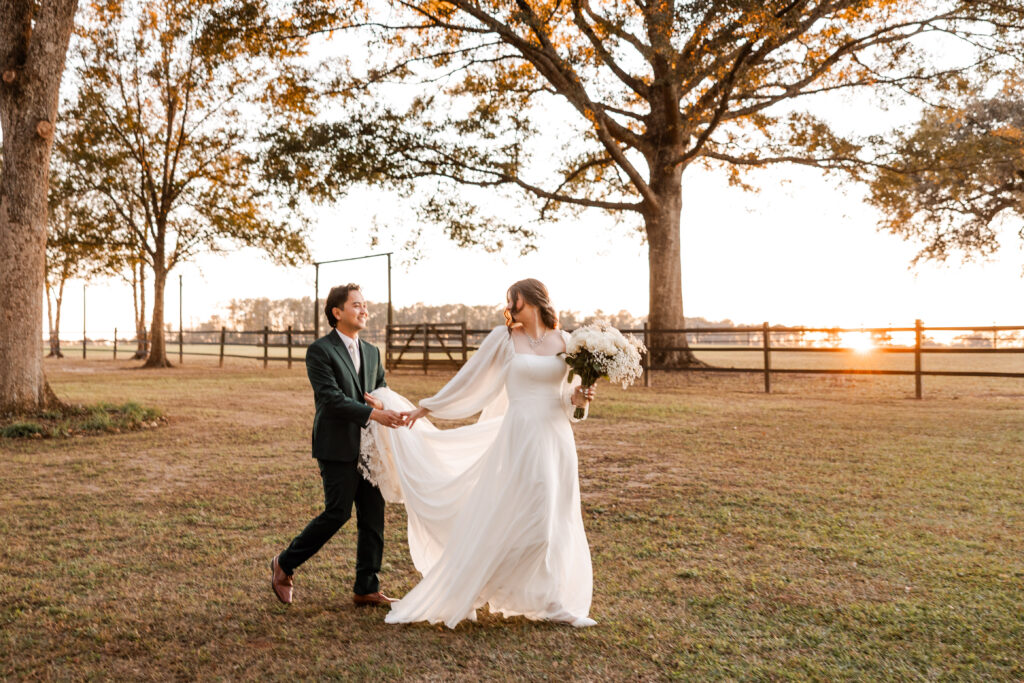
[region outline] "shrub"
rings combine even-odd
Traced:
[[[0,429],[0,436],[7,438],[23,438],[30,437],[34,435],[42,435],[45,431],[43,426],[37,423],[31,422],[15,422]]]

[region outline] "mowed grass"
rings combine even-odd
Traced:
[[[0,480],[0,679],[516,679],[1021,680],[1024,670],[1024,381],[926,378],[924,401],[913,401],[913,378],[779,376],[772,395],[762,394],[760,376],[654,374],[654,387],[623,390],[602,383],[589,420],[577,426],[584,518],[594,562],[594,628],[582,629],[485,615],[458,628],[384,625],[383,611],[351,607],[355,530],[352,523],[296,574],[296,604],[282,607],[271,595],[267,563],[319,510],[323,496],[308,444],[313,401],[302,367],[262,369],[249,362],[142,372],[131,362],[65,360],[46,364],[56,393],[74,402],[135,402],[161,410],[168,423],[156,430],[61,440],[0,440],[5,474]],[[384,589],[401,596],[418,580],[407,553],[403,509],[388,506]],[[443,385],[445,375],[395,374],[390,385],[415,400]]]

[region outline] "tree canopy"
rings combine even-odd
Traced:
[[[70,181],[93,198],[94,220],[109,227],[111,242],[125,245],[130,253],[141,255],[154,275],[153,342],[148,365],[167,365],[163,342],[163,290],[167,274],[178,264],[203,251],[217,251],[236,245],[260,248],[279,263],[294,264],[306,258],[305,221],[288,197],[277,196],[256,171],[260,145],[257,133],[263,127],[300,123],[313,115],[318,101],[315,63],[307,58],[305,32],[295,29],[319,3],[298,3],[302,8],[220,0],[110,2],[93,4],[81,18],[73,55],[75,89],[68,102],[66,118],[70,123],[64,143],[71,171]]]
[[[957,87],[964,74],[992,62],[1003,35],[975,28],[992,20],[989,4],[964,0],[905,3],[888,0],[707,0],[431,1],[393,0],[385,3],[354,3],[351,15],[336,28],[363,36],[371,46],[369,64],[350,64],[335,86],[351,105],[337,120],[275,130],[265,171],[271,180],[327,200],[354,182],[367,181],[407,191],[412,186],[425,187],[421,218],[440,224],[458,243],[498,248],[507,236],[529,244],[538,227],[522,214],[510,216],[494,211],[496,192],[530,207],[539,222],[589,207],[604,210],[643,232],[649,244],[651,325],[656,330],[683,327],[679,229],[683,172],[693,164],[726,168],[732,183],[746,187],[742,170],[781,163],[796,163],[859,174],[873,165],[855,131],[838,128],[813,109],[822,96],[846,92],[890,93],[920,97]],[[963,59],[951,60],[942,53],[944,40],[963,48]],[[681,336],[669,345],[686,346]],[[1021,30],[1007,25],[1004,34]]]
[[[955,253],[969,259],[991,256],[999,247],[1000,218],[1016,217],[1019,226],[1024,219],[1024,100],[1015,92],[977,100],[957,108],[939,108],[928,111],[916,126],[907,131],[894,133],[890,151],[871,182],[870,202],[883,212],[882,228],[922,245],[917,259],[945,260]],[[1024,240],[1024,227],[1018,227],[1018,235]]]

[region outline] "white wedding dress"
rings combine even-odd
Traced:
[[[372,422],[365,448],[375,451],[373,475],[387,500],[406,503],[410,554],[423,579],[385,616],[388,623],[441,622],[452,628],[465,619],[476,620],[476,609],[488,603],[492,612],[587,626],[596,623],[588,617],[592,594],[592,565],[582,520],[575,443],[570,424],[573,408],[569,400],[575,385],[566,381],[568,367],[561,357],[517,353],[505,327],[492,331],[475,354],[438,394],[419,403],[439,419],[462,419],[483,411],[476,424],[441,431],[422,418],[411,428],[385,429]],[[412,404],[385,387],[373,393],[390,409],[409,410]]]

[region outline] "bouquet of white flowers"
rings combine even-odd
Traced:
[[[625,388],[637,380],[643,373],[641,356],[646,350],[642,342],[632,336],[625,336],[617,329],[609,325],[586,325],[577,329],[570,336],[565,354],[565,360],[571,369],[568,375],[568,381],[572,382],[575,375],[579,375],[584,388],[590,388],[598,379],[603,377],[620,384]],[[578,419],[584,418],[585,410],[581,407],[577,406],[573,416]]]

